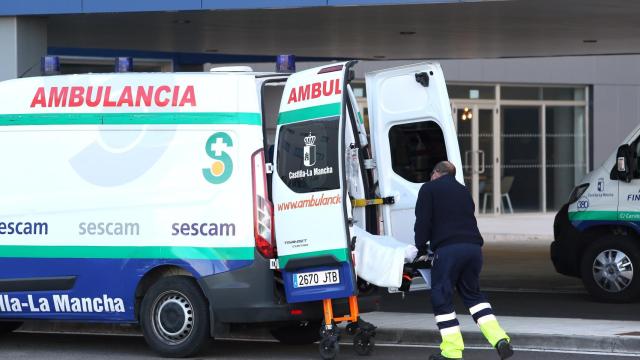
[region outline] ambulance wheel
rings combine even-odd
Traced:
[[[366,356],[371,355],[374,349],[375,343],[373,337],[369,334],[365,332],[359,332],[354,336],[353,341],[354,349],[357,354],[361,356]]]
[[[289,345],[306,345],[314,343],[320,340],[320,334],[318,330],[320,326],[320,321],[308,322],[301,322],[276,328],[270,331],[273,337],[281,343]]]
[[[337,336],[328,336],[321,339],[319,345],[319,349],[320,355],[323,360],[331,360],[335,359],[339,351],[339,344]]]
[[[164,357],[189,357],[200,353],[210,342],[210,333],[208,307],[199,287],[193,278],[186,276],[171,276],[160,279],[148,290],[141,303],[140,320],[145,340],[152,350]]]
[[[608,236],[591,244],[583,254],[581,265],[581,276],[586,289],[596,300],[607,302],[632,302],[640,296],[640,248],[635,238],[623,236]]]
[[[23,322],[17,322],[9,321],[5,322],[4,321],[0,322],[0,334],[3,334],[12,332],[22,326]]]

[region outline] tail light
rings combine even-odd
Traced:
[[[268,199],[266,174],[264,156],[264,152],[262,149],[252,154],[252,173],[253,195],[253,209],[254,229],[255,245],[260,254],[267,258],[271,258],[275,257],[275,249],[273,245],[273,207]]]

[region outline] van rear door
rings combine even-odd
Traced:
[[[379,184],[379,195],[384,198],[393,197],[393,204],[382,206],[384,234],[410,244],[414,243],[415,204],[420,187],[429,180],[431,171],[437,162],[447,160],[453,163],[458,170],[456,177],[459,182],[464,184],[458,143],[442,69],[438,63],[423,63],[368,73],[365,77],[368,101],[370,131]]]
[[[279,265],[282,271],[287,299],[289,303],[351,296],[355,290],[355,282],[349,244],[346,188],[345,183],[345,107],[347,74],[351,63],[346,62],[312,69],[293,74],[288,78],[281,102],[276,134],[274,173],[272,179],[273,198],[275,205],[275,228]]]

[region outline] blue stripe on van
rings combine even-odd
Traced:
[[[5,292],[0,290],[0,318],[37,319],[51,319],[89,321],[135,322],[135,290],[141,278],[151,269],[164,265],[174,265],[189,271],[197,278],[235,270],[251,265],[252,260],[190,260],[168,259],[108,259],[86,258],[79,259],[43,258],[1,258],[0,263],[0,279],[70,276],[77,276],[76,282],[72,290],[62,291]],[[124,312],[110,311],[97,312],[73,311],[73,309],[55,306],[54,295],[59,300],[69,299],[69,308],[73,299],[77,299],[81,302],[85,299],[85,305],[94,299],[100,299],[97,304],[103,303],[105,298],[115,301],[118,297],[123,300]],[[36,310],[40,310],[41,300],[49,304],[50,311],[35,311],[31,309],[28,294]],[[11,310],[11,305],[20,304],[20,311]],[[107,299],[107,306],[111,305]]]

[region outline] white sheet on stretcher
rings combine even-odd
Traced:
[[[355,269],[358,276],[370,283],[380,287],[399,288],[402,283],[402,277],[404,264],[413,260],[417,254],[417,250],[415,246],[401,242],[389,236],[380,236],[371,234],[354,225],[352,236],[356,236],[355,255]]]

